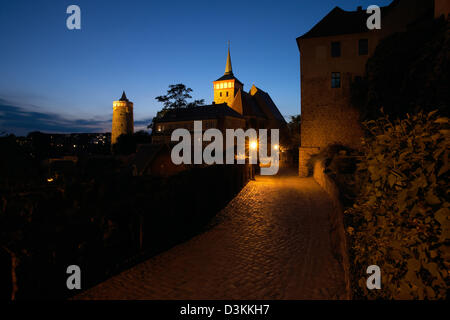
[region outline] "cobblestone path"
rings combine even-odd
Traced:
[[[344,273],[341,267],[332,255],[329,234],[328,212],[333,208],[328,196],[313,179],[303,179],[293,176],[280,177],[257,177],[256,181],[252,181],[220,212],[209,230],[192,239],[113,277],[106,281],[78,295],[74,299],[281,299],[337,299],[345,297]]]

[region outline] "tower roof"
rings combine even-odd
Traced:
[[[231,58],[230,52],[230,48],[228,45],[228,52],[226,66],[224,75],[233,75],[232,69]]]
[[[122,96],[119,101],[127,101],[128,102],[129,101],[126,96],[125,91],[123,91]]]
[[[228,44],[228,52],[226,66],[224,75],[215,81],[230,80],[235,80],[241,84],[243,85],[234,75],[232,69],[231,57],[230,52],[230,48]]]

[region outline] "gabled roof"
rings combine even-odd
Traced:
[[[250,94],[255,100],[261,110],[266,116],[269,119],[273,119],[285,124],[286,122],[284,118],[269,95],[269,94],[260,89],[253,85],[250,91]]]
[[[226,116],[230,117],[241,118],[243,117],[238,113],[229,107],[227,104],[223,103],[224,104],[217,104],[187,108],[178,109],[170,110],[161,118],[154,122],[171,122],[186,121],[201,120],[222,118]]]
[[[309,31],[296,39],[304,39],[311,38],[332,36],[344,34],[365,33],[369,31],[366,25],[369,16],[365,10],[349,11],[344,10],[339,7],[336,7],[331,11]],[[399,3],[399,0],[394,0],[389,6],[381,7],[381,13],[382,17],[388,11]]]
[[[262,112],[256,102],[250,94],[246,92],[239,89],[232,103],[231,102],[231,107],[235,110],[241,110],[243,117],[252,117],[266,118],[265,114]]]

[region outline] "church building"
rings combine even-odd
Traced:
[[[244,92],[244,84],[236,78],[233,72],[230,51],[228,48],[228,53],[224,75],[213,82],[213,91],[214,99],[213,104],[191,108],[176,109],[168,111],[163,117],[154,121],[154,128],[152,134],[152,143],[170,143],[172,131],[179,128],[184,128],[189,130],[193,130],[194,121],[202,121],[203,131],[212,128],[220,129],[224,134],[226,129],[236,129],[240,128],[245,129],[251,128],[258,129],[281,129],[280,132],[286,131],[286,122],[275,104],[267,92],[265,92],[253,85],[249,92]]]

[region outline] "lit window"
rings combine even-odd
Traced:
[[[220,89],[223,89],[223,83],[220,83]]]
[[[331,86],[333,88],[340,88],[341,86],[341,76],[340,72],[334,72],[332,73]]]
[[[219,84],[216,84],[216,89],[219,89]]]

